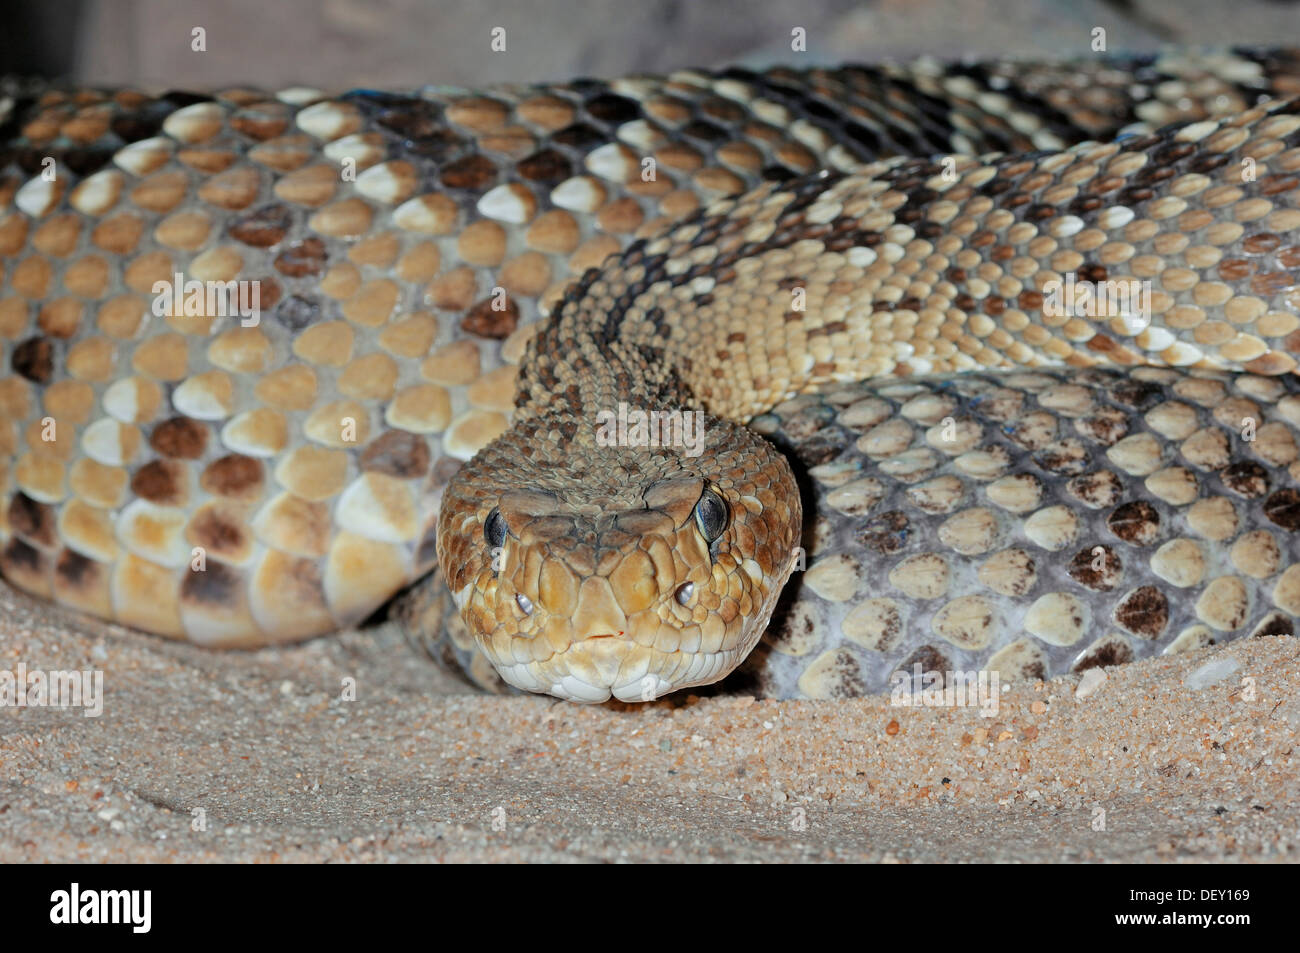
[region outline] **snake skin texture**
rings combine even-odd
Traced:
[[[713,411],[711,426],[763,446],[723,419],[762,414],[794,390],[864,377],[1046,363],[1130,362],[1171,351],[1176,365],[1284,373],[1295,303],[1288,300],[1293,194],[1280,186],[1295,169],[1291,114],[1251,111],[1259,99],[1297,91],[1295,53],[1241,51],[1079,63],[702,72],[467,93],[434,88],[414,93],[225,90],[210,96],[26,89],[11,83],[0,101],[0,335],[6,376],[0,378],[1,573],[19,587],[109,620],[211,646],[252,646],[313,636],[359,620],[432,566],[442,494],[463,463],[507,431],[520,361],[543,314],[656,293],[647,271],[629,282],[626,261],[570,292],[568,282],[643,237],[665,271],[696,283],[666,320],[698,324],[734,278],[703,292],[696,260],[711,226],[661,235],[702,206],[736,224],[795,208],[803,218],[769,242],[788,294],[802,280],[820,324],[761,343],[763,355],[818,354],[809,365],[758,386],[751,352],[728,365],[749,379],[695,381],[675,396]],[[1152,277],[1192,272],[1176,293],[1177,316],[1133,344],[1083,326],[1011,325],[1025,315],[1026,279],[1044,270],[1110,269],[1154,258]],[[823,320],[841,292],[831,263],[859,274],[888,265],[901,280],[867,276],[912,332],[944,281],[969,329],[908,353],[853,343],[865,324]],[[806,178],[818,169],[857,170],[881,156],[1046,150],[1134,129],[1187,120],[1201,136],[1041,159],[955,160],[959,193],[926,187],[937,165],[879,165],[864,175]],[[153,287],[177,274],[202,281],[257,280],[263,317],[254,327],[214,313],[154,314]],[[787,633],[759,652],[820,666],[796,687],[774,668],[767,692],[821,694],[850,667],[825,638],[819,654],[791,652]],[[761,585],[734,601],[747,626],[738,645],[758,638],[789,560],[759,559]],[[1211,206],[1226,184],[1191,184],[1227,174],[1206,153],[1253,156],[1260,180]],[[1124,199],[1075,208],[1073,193],[1102,167]],[[1058,235],[1026,214],[1053,203],[1077,231]],[[787,512],[771,538],[797,533],[798,494],[772,500]],[[701,336],[676,346],[701,349],[700,375],[723,359]],[[1051,240],[1055,246],[1001,260],[993,252]],[[1248,231],[1217,233],[1263,202]],[[618,304],[623,330],[655,324]],[[1009,246],[982,237],[1011,227],[1024,235]],[[798,591],[814,590],[821,547]],[[777,182],[720,211],[717,201]],[[1054,187],[1061,198],[1011,202]],[[1148,182],[1137,154],[1162,172]],[[951,260],[930,278],[933,255]],[[1129,205],[1147,217],[1120,221]],[[945,205],[965,189],[965,208]],[[1233,117],[1216,132],[1208,117]]]
[[[846,448],[809,468],[825,507],[811,527],[810,566],[797,597],[736,680],[768,696],[852,697],[893,684],[895,673],[996,670],[1004,681],[1039,678],[1209,645],[1244,634],[1292,634],[1300,607],[1297,556],[1300,396],[1294,376],[1184,375],[1167,369],[1139,368],[1130,375],[1093,367],[1082,372],[1057,370],[874,384],[792,401],[753,423],[807,436],[799,459],[824,459],[835,436]],[[946,441],[943,421],[952,418],[960,438]]]

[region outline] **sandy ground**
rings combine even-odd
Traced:
[[[649,706],[582,707],[545,698],[498,698],[472,694],[411,651],[391,623],[282,650],[215,654],[82,619],[6,591],[0,592],[0,669],[84,669],[104,672],[104,714],[45,708],[0,708],[0,862],[23,861],[1073,861],[1294,861],[1300,858],[1300,646],[1294,638],[1243,639],[1220,649],[1115,668],[1080,698],[1077,676],[1011,688],[992,718],[973,708],[900,708],[884,696],[847,702],[767,702],[745,697],[674,698]],[[355,701],[343,700],[345,678],[356,680]]]

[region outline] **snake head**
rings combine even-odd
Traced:
[[[777,598],[794,565],[802,515],[797,487],[786,460],[761,438],[737,424],[712,419],[709,448],[694,458],[663,448],[568,447],[562,454],[527,446],[528,437],[508,431],[457,473],[443,497],[438,530],[439,561],[470,634],[503,679],[518,688],[584,702],[652,700],[672,691],[717,681],[737,666],[761,637]]]

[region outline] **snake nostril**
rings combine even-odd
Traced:
[[[689,603],[692,598],[694,591],[694,584],[689,581],[678,588],[675,593],[675,598],[678,603],[685,606]]]
[[[523,611],[525,615],[531,615],[533,611],[533,604],[530,599],[521,593],[518,593],[515,598],[518,606]]]

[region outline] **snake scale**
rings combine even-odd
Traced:
[[[509,685],[581,701],[640,700],[723,678],[767,697],[838,697],[882,689],[895,671],[993,668],[1006,677],[1040,677],[1246,635],[1291,633],[1300,608],[1297,355],[1300,347],[1300,54],[1240,49],[1060,63],[979,63],[679,73],[541,86],[407,92],[225,89],[211,95],[0,86],[0,573],[19,589],[127,626],[214,647],[252,647],[306,638],[363,620],[406,585],[405,623],[486,687]],[[651,446],[601,427],[627,408],[701,422],[700,445]],[[159,288],[171,282],[255,282],[259,312],[252,321],[204,299],[159,309]],[[1140,322],[1130,309],[1061,310],[1052,282],[1075,281],[1149,292]]]

